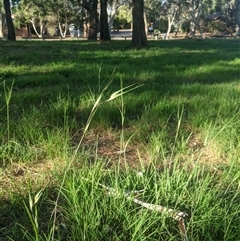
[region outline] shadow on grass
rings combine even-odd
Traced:
[[[14,125],[18,125],[18,121],[22,118],[24,112],[29,113],[34,112],[28,116],[29,121],[33,120],[38,126],[44,128],[54,126],[63,127],[66,120],[77,119],[77,128],[81,128],[86,123],[87,117],[91,110],[92,102],[107,81],[112,78],[112,83],[107,93],[108,97],[115,91],[120,88],[120,79],[122,79],[124,87],[133,83],[145,83],[142,87],[135,90],[126,96],[126,122],[133,120],[138,122],[144,113],[153,116],[153,123],[158,123],[157,117],[164,115],[167,119],[173,112],[177,113],[179,106],[179,96],[184,100],[180,102],[186,106],[189,112],[196,113],[196,107],[186,100],[198,96],[202,97],[198,104],[200,109],[199,116],[203,114],[209,102],[213,103],[214,96],[226,95],[228,90],[223,93],[223,88],[216,84],[233,84],[227,88],[236,96],[239,89],[233,87],[238,85],[240,75],[239,60],[239,40],[179,40],[177,41],[150,41],[148,48],[137,51],[129,48],[129,41],[114,41],[108,44],[99,44],[95,42],[80,41],[52,42],[20,42],[12,43],[4,42],[0,57],[0,65],[4,67],[0,69],[0,74],[7,84],[14,82],[14,87],[12,95],[10,108],[11,118],[15,121]],[[119,102],[115,106],[105,107],[97,113],[96,125],[106,122],[113,128],[121,126],[121,118],[118,110]],[[164,98],[174,102],[163,108],[155,108],[157,115],[148,111]],[[2,114],[5,105],[3,97],[0,102],[0,110]],[[7,121],[3,114],[0,120]],[[210,114],[211,118],[218,114]],[[41,116],[41,123],[37,118]],[[44,112],[44,117],[39,112]],[[89,96],[92,91],[93,97]],[[4,93],[0,93],[4,98]],[[79,100],[83,97],[84,101]]]
[[[26,68],[19,71],[14,71],[10,68],[7,72],[3,72],[3,76],[7,79],[24,75],[34,75],[38,80],[38,75],[44,75],[48,78],[47,74],[57,73],[67,79],[77,73],[80,81],[82,77],[87,77],[89,71],[94,71],[99,65],[108,70],[112,70],[116,68],[116,72],[125,74],[138,73],[138,74],[155,72],[158,73],[179,73],[190,68],[209,66],[212,65],[214,75],[214,64],[223,61],[232,61],[240,56],[238,52],[239,48],[239,41],[235,40],[225,41],[214,40],[208,41],[183,41],[168,41],[150,42],[149,44],[151,47],[137,51],[127,48],[127,43],[123,42],[115,41],[109,44],[105,44],[89,43],[85,41],[81,42],[30,42],[32,43],[18,42],[13,44],[5,43],[0,60],[1,65],[10,65],[12,68],[25,66]],[[217,82],[226,81],[226,80],[219,79],[213,81]],[[235,76],[235,72],[231,75]],[[221,71],[218,75],[221,76]]]
[[[128,43],[121,41],[115,41],[109,44],[100,44],[83,41],[78,42],[74,41],[58,42],[30,42],[4,43],[4,47],[1,51],[0,63],[4,68],[1,69],[0,74],[6,82],[11,82],[14,78],[14,86],[16,90],[21,91],[37,89],[46,93],[49,92],[53,93],[55,89],[65,89],[69,86],[70,91],[77,92],[78,95],[84,94],[89,88],[95,88],[98,83],[99,70],[101,67],[101,79],[105,80],[109,78],[114,70],[115,70],[113,83],[119,85],[119,76],[123,76],[124,85],[141,82],[146,82],[149,86],[143,91],[154,89],[160,92],[168,93],[184,84],[193,84],[197,83],[202,84],[230,83],[239,80],[240,73],[239,62],[239,41],[235,40],[227,40],[185,41],[180,40],[178,41],[161,41],[148,43],[151,47],[139,51],[127,49]],[[51,96],[46,96],[43,100],[51,99]]]
[[[159,120],[162,115],[169,119],[173,112],[177,113],[179,107],[178,96],[185,99],[181,104],[185,105],[188,112],[195,113],[196,106],[190,104],[186,99],[200,96],[206,99],[199,108],[201,101],[200,98],[198,108],[203,110],[199,113],[204,119],[211,117],[214,121],[218,113],[206,114],[208,102],[218,107],[219,103],[214,103],[214,95],[220,96],[229,93],[223,92],[224,87],[215,89],[209,96],[209,88],[215,88],[214,84],[223,84],[239,81],[239,49],[239,41],[226,40],[212,41],[172,41],[150,42],[151,47],[139,51],[128,49],[129,42],[114,42],[110,44],[99,45],[94,42],[30,42],[4,43],[0,51],[0,74],[8,83],[15,79],[11,103],[11,116],[13,133],[26,138],[22,129],[16,134],[14,129],[25,114],[28,122],[40,129],[62,127],[66,124],[63,113],[70,119],[77,118],[78,123],[84,124],[91,109],[88,107],[66,105],[58,98],[60,92],[62,96],[69,95],[71,99],[78,99],[92,88],[97,94],[99,82],[98,76],[100,66],[102,70],[101,79],[108,80],[116,67],[110,92],[120,88],[119,80],[122,74],[124,86],[133,83],[145,83],[145,85],[127,96],[126,119],[139,121],[146,111],[148,115],[141,123],[148,123],[150,127],[141,126],[144,135],[152,130],[146,128],[159,128]],[[28,198],[19,196],[7,201],[0,201],[0,239],[4,241],[10,238],[17,241],[26,240],[23,236],[21,240],[21,229],[18,223],[31,230],[31,224],[26,214],[22,200],[28,202]],[[121,118],[116,117],[118,113],[116,106],[105,107],[97,112],[96,125],[100,122],[109,122],[112,127],[121,126]],[[41,228],[46,231],[53,207],[47,202],[43,202],[39,209]],[[170,103],[165,106],[153,106],[163,97],[167,97]],[[230,116],[235,112],[226,106],[227,111],[223,115]],[[5,106],[4,100],[0,100],[0,109]],[[59,106],[49,110],[52,103]],[[230,90],[237,96],[239,90]],[[177,119],[173,117],[171,121],[177,123]],[[33,134],[32,140],[33,144],[36,139]],[[4,95],[1,91],[0,96],[4,99]],[[30,109],[33,105],[37,108]],[[39,114],[38,110],[44,112]]]

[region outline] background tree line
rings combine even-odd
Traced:
[[[147,41],[146,35],[149,28],[166,33],[166,38],[169,37],[170,32],[174,30],[176,34],[180,31],[187,32],[190,37],[194,37],[197,30],[202,37],[203,31],[215,31],[233,33],[240,35],[240,0],[140,0],[42,0],[0,0],[0,37],[3,37],[3,30],[6,25],[8,29],[8,40],[15,40],[14,29],[23,26],[28,26],[28,31],[33,32],[41,39],[45,33],[51,36],[58,34],[61,38],[65,38],[69,30],[69,26],[73,26],[83,33],[89,40],[96,40],[100,32],[100,40],[107,41],[111,40],[110,31],[113,27],[117,29],[131,26],[133,29],[133,34],[132,45],[137,46],[146,45]]]
[[[58,30],[62,38],[66,38],[66,34],[69,29],[70,24],[74,23],[74,26],[82,27],[89,40],[96,40],[98,31],[100,31],[100,39],[103,41],[110,41],[110,27],[113,22],[114,17],[118,9],[121,5],[126,4],[132,9],[132,14],[135,18],[140,17],[133,27],[133,32],[132,45],[137,47],[139,43],[139,39],[142,39],[140,45],[142,46],[146,45],[146,33],[140,29],[145,29],[143,18],[143,7],[144,3],[143,0],[138,1],[134,0],[131,1],[127,0],[12,0],[14,1],[6,0],[0,0],[0,13],[3,13],[3,5],[5,12],[5,20],[8,31],[7,36],[8,40],[16,40],[12,17],[14,17],[14,23],[16,28],[22,25],[26,25],[31,27],[34,29],[34,33],[41,39],[45,33],[52,35]],[[1,20],[3,19],[2,14],[0,14]],[[2,20],[0,23],[3,26]],[[1,32],[3,32],[1,27]]]

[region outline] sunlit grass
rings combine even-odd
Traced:
[[[1,204],[0,233],[0,240],[37,240],[90,240],[183,240],[175,221],[166,215],[149,211],[140,207],[129,200],[123,195],[119,197],[110,196],[97,184],[101,184],[118,189],[123,194],[124,190],[145,190],[139,197],[143,201],[187,212],[189,216],[186,220],[189,240],[240,240],[239,226],[240,124],[240,71],[239,40],[183,41],[152,41],[149,48],[137,51],[130,49],[128,41],[115,41],[109,44],[102,44],[84,41],[54,42],[33,42],[29,41],[13,43],[1,42],[0,57],[0,134],[2,138],[0,144],[0,200]],[[133,84],[139,87],[124,95],[117,91]],[[29,205],[40,190],[44,191],[34,206]],[[12,87],[11,97],[5,101]]]

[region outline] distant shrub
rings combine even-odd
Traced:
[[[118,30],[121,29],[130,29],[131,27],[131,23],[127,21],[127,19],[119,17],[116,17],[114,20],[113,24],[113,28]]]
[[[224,32],[226,30],[227,26],[226,27],[226,22],[225,22],[221,20],[211,20],[207,25],[208,29],[213,32]]]
[[[165,19],[161,19],[155,23],[154,26],[155,29],[159,29],[162,33],[166,33],[168,28],[168,21]]]
[[[190,32],[190,22],[191,21],[187,20],[183,22],[181,26],[182,31],[185,32]]]

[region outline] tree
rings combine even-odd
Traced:
[[[236,5],[235,3],[236,9],[236,15],[235,13],[236,19],[236,35],[239,36],[240,36],[240,0],[237,0],[235,1]]]
[[[229,20],[229,22],[231,22],[235,25],[236,35],[236,36],[240,36],[240,0],[231,0],[229,1],[228,1],[225,7],[226,7],[226,15]]]
[[[168,27],[166,35],[166,39],[169,39],[169,36],[172,29],[172,27],[177,17],[179,17],[179,16],[181,9],[181,1],[177,0],[169,0],[165,2],[164,3],[162,7],[162,11],[167,18],[168,23]]]
[[[115,14],[112,26],[113,29],[118,31],[120,29],[132,29],[132,7],[129,5],[119,6],[117,13]]]
[[[69,25],[71,20],[76,13],[75,8],[72,9],[69,7],[73,5],[67,0],[57,0],[51,1],[49,0],[47,4],[48,4],[48,6],[44,5],[47,9],[47,16],[46,14],[47,26],[48,32],[52,35],[56,34],[55,33],[56,26],[58,27],[61,39],[64,39],[66,36],[68,28]]]
[[[0,38],[3,38],[3,4],[2,0],[0,0]]]
[[[189,36],[191,37],[195,37],[196,32],[196,28],[198,28],[200,32],[201,38],[203,38],[202,33],[202,29],[200,24],[200,20],[202,15],[203,9],[203,0],[189,0],[185,2],[185,11],[183,11],[182,15],[181,15],[183,19],[191,21],[190,22],[190,31]]]
[[[97,40],[98,21],[98,0],[78,0],[78,5],[84,8],[87,12],[88,38],[90,40]]]
[[[9,0],[4,0],[4,6],[6,17],[7,26],[8,32],[7,39],[11,41],[16,41],[15,30],[14,32],[14,27],[11,14],[10,4]]]
[[[109,0],[108,3],[107,9],[108,13],[108,21],[109,29],[111,30],[116,13],[117,15],[118,10],[121,6],[126,5],[131,0]]]
[[[100,16],[100,40],[103,41],[110,41],[110,34],[108,21],[107,4],[108,0],[100,0],[100,7],[101,11]]]
[[[65,38],[67,33],[69,23],[74,17],[78,9],[68,0],[21,0],[21,2],[16,6],[15,11],[15,18],[19,24],[27,24],[31,23],[32,27],[33,27],[34,31],[39,38],[43,38],[43,34],[48,33],[53,36],[56,31],[58,27],[61,38]]]
[[[100,0],[100,40],[105,41],[109,41],[110,39],[110,30],[112,26],[114,18],[115,15],[119,7],[128,2],[128,0]]]
[[[43,29],[46,28],[47,24],[47,16],[48,12],[46,3],[40,0],[33,0],[35,1],[29,0],[21,0],[21,2],[17,5],[15,13],[15,16],[16,20],[25,24],[31,23],[32,26],[34,30],[39,39],[43,37]]]
[[[133,28],[132,39],[131,46],[139,48],[147,46],[147,38],[145,30],[144,15],[144,0],[132,0],[132,6],[133,24]]]
[[[182,5],[182,2],[186,0],[156,0],[158,1],[152,0],[147,0],[145,4],[146,6],[146,11],[148,19],[151,23],[153,23],[154,28],[158,28],[157,29],[166,33],[165,38],[168,39],[173,26],[177,22],[178,30],[179,26],[179,22]]]
[[[157,1],[153,0],[145,0],[144,5],[146,16],[149,23],[153,23],[153,25],[156,25],[157,21],[160,20],[160,15],[162,7],[162,2],[161,0]]]

